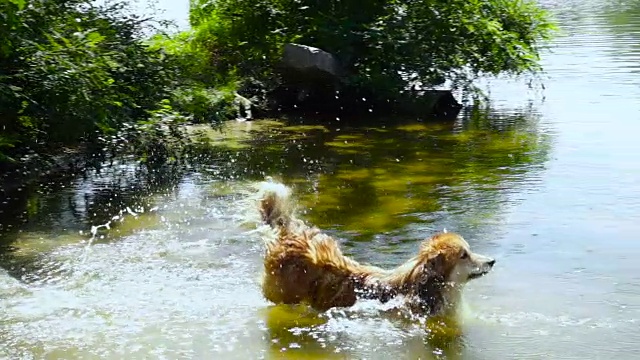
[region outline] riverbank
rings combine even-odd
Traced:
[[[407,12],[394,1],[380,1],[363,13],[357,4],[325,8],[326,4],[301,6],[269,1],[257,8],[236,0],[190,2],[191,29],[173,35],[163,23],[131,13],[128,1],[120,0],[97,4],[88,0],[63,3],[6,1],[0,3],[0,12],[7,14],[7,21],[0,26],[8,44],[0,53],[3,80],[0,84],[0,161],[24,159],[31,147],[49,149],[55,144],[91,144],[114,137],[133,126],[147,126],[151,134],[141,135],[144,162],[171,160],[171,152],[164,143],[149,141],[171,122],[216,123],[235,118],[281,117],[293,113],[338,118],[380,116],[442,117],[454,119],[462,107],[448,90],[433,90],[441,88],[473,92],[475,80],[484,75],[538,74],[538,46],[552,35],[553,25],[545,12],[532,2],[487,1],[481,5],[441,4],[435,13],[426,5],[407,4]],[[264,28],[264,33],[254,35],[253,28]],[[493,26],[485,26],[484,21],[496,22]],[[423,38],[424,33],[433,34],[434,38]],[[50,155],[45,161],[59,162]],[[328,19],[325,11],[334,12]],[[438,12],[449,15],[440,18]]]

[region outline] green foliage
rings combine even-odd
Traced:
[[[290,41],[321,48],[336,55],[349,74],[347,84],[353,88],[371,90],[383,98],[402,93],[410,83],[419,83],[424,87],[434,87],[449,81],[453,87],[468,89],[479,76],[504,74],[517,75],[526,73],[535,74],[541,70],[538,60],[540,48],[554,28],[547,14],[531,0],[373,0],[366,3],[354,0],[192,0],[190,18],[195,30],[195,46],[207,51],[212,67],[218,72],[243,77],[271,79],[274,64],[278,61],[283,45]]]
[[[151,51],[163,52],[172,58],[179,73],[179,80],[181,84],[208,84],[217,83],[217,75],[212,71],[208,64],[208,54],[195,46],[193,40],[194,35],[190,30],[173,35],[169,35],[162,33],[155,34],[145,41]]]
[[[179,161],[182,156],[183,144],[185,141],[185,135],[180,125],[187,121],[184,117],[177,115],[166,100],[160,104],[159,108],[150,111],[147,120],[137,122],[126,127],[120,134],[120,138],[125,139],[130,151],[143,163],[156,167],[161,165],[174,163]]]
[[[198,123],[214,123],[235,118],[237,114],[234,104],[235,96],[232,90],[226,88],[216,89],[194,86],[189,86],[176,89],[172,97],[172,103],[176,110],[183,114],[187,114],[191,116],[192,121]]]
[[[186,31],[171,37],[166,35],[159,34],[152,37],[148,43],[151,49],[161,50],[173,57],[180,74],[180,84],[171,92],[170,103],[174,110],[190,118],[191,122],[202,123],[215,123],[233,118],[238,114],[234,105],[235,93],[237,89],[236,84],[227,77],[219,76],[218,72],[210,66],[208,55],[203,49],[195,46],[192,32]]]
[[[0,126],[3,130],[3,142],[23,151],[30,147],[61,144],[70,145],[105,134],[115,133],[124,123],[138,120],[147,116],[147,110],[155,108],[159,101],[169,96],[179,77],[179,69],[174,58],[161,49],[149,47],[142,42],[147,21],[126,11],[126,1],[112,1],[98,5],[88,0],[39,0],[17,1],[1,0],[0,5],[0,37],[4,39],[0,51]]]

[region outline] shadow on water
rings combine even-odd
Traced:
[[[9,274],[24,281],[43,281],[55,277],[58,272],[57,265],[42,260],[42,255],[56,247],[78,243],[91,239],[91,227],[109,223],[109,232],[105,228],[97,229],[94,243],[129,234],[139,229],[153,227],[157,221],[153,212],[148,211],[153,207],[150,197],[155,194],[168,192],[175,188],[187,171],[177,167],[162,167],[151,169],[131,161],[122,160],[96,164],[77,173],[63,173],[39,182],[16,188],[12,193],[6,194],[4,206],[0,210],[0,266],[6,269]]]

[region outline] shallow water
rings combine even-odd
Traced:
[[[209,132],[219,146],[217,159],[192,168],[168,169],[150,174],[126,162],[26,188],[2,201],[0,277],[0,358],[123,358],[324,359],[331,358],[566,359],[635,358],[640,337],[640,272],[636,217],[640,212],[640,145],[636,140],[640,110],[640,7],[619,2],[592,1],[544,2],[558,16],[563,32],[543,59],[549,75],[544,92],[529,91],[521,82],[491,81],[492,109],[465,112],[454,124],[386,121],[352,126],[338,119],[325,126],[267,121],[228,124],[223,133]],[[339,238],[349,256],[383,266],[393,266],[411,255],[420,240],[443,228],[462,233],[475,250],[498,258],[493,273],[468,285],[459,323],[460,339],[428,333],[435,326],[406,321],[372,301],[319,316],[301,308],[272,307],[260,295],[261,246],[246,199],[252,185],[270,175],[294,187],[304,217]],[[91,229],[112,220],[108,228]]]

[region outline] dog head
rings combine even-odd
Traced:
[[[468,243],[459,235],[455,233],[446,232],[435,235],[421,244],[418,257],[419,265],[413,275],[416,283],[416,294],[425,307],[429,307],[431,312],[438,312],[439,308],[456,299],[446,298],[449,294],[458,292],[450,290],[459,290],[470,280],[483,276],[491,270],[496,261],[492,258],[472,252]]]

